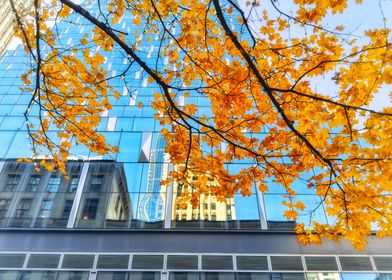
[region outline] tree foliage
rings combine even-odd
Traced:
[[[299,212],[310,214],[322,205],[334,222],[326,225],[313,220],[310,225],[297,224],[298,240],[303,243],[320,243],[322,236],[336,240],[343,236],[357,248],[363,249],[372,224],[377,224],[377,236],[392,235],[392,168],[391,161],[392,109],[386,107],[381,111],[372,110],[370,104],[376,95],[386,91],[392,82],[392,54],[389,29],[382,23],[379,29],[371,29],[359,38],[344,31],[344,26],[325,25],[331,15],[338,16],[354,5],[361,5],[360,0],[353,3],[343,0],[292,0],[290,13],[276,0],[248,1],[244,11],[235,0],[167,0],[163,1],[141,0],[98,0],[99,14],[88,13],[89,1],[77,4],[71,0],[54,0],[49,4],[39,0],[34,0],[34,10],[25,14],[12,4],[18,25],[16,31],[33,59],[33,68],[22,77],[33,93],[31,104],[38,104],[47,117],[41,117],[38,126],[29,126],[35,157],[39,154],[39,147],[45,146],[52,154],[48,156],[62,171],[73,139],[101,155],[118,150],[107,144],[103,136],[95,131],[100,121],[99,113],[112,108],[107,95],[119,96],[110,85],[109,80],[116,78],[125,80],[131,64],[138,64],[159,89],[154,95],[152,106],[156,111],[156,117],[164,127],[162,133],[167,141],[166,151],[176,168],[166,183],[175,180],[184,185],[191,184],[189,177],[196,175],[198,179],[192,182],[193,193],[184,193],[183,198],[196,204],[199,193],[211,193],[221,199],[239,193],[250,196],[254,183],[263,192],[268,190],[267,180],[271,179],[286,189],[286,218],[296,220]],[[93,33],[87,35],[71,49],[61,44],[61,35],[47,24],[66,20],[72,12],[80,14],[87,23],[94,26]],[[98,46],[103,51],[119,50],[130,60],[122,73],[112,78],[104,67],[105,59],[100,51],[91,51]],[[297,181],[302,181],[321,198],[321,204],[306,210],[304,203],[295,199]],[[142,59],[140,53],[141,36],[147,36],[148,40],[160,39],[159,54],[154,64]],[[213,117],[197,114],[198,107],[193,103],[179,104],[178,96],[188,97],[199,93],[209,99]],[[132,14],[133,20],[125,24],[138,27],[140,32],[135,35],[122,32],[117,26],[125,14]],[[48,135],[48,117],[59,130],[60,143],[53,142]],[[236,174],[229,173],[225,164],[234,162],[252,162]],[[386,22],[381,9],[379,22]],[[42,56],[43,44],[50,50]],[[169,60],[168,66],[161,63],[166,56]],[[241,25],[234,32],[233,21]]]

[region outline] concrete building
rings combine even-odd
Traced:
[[[68,162],[67,167],[69,171],[69,179],[59,172],[50,172],[42,169],[38,172],[34,171],[35,165],[6,160],[2,162],[0,177],[3,183],[0,192],[0,223],[3,227],[14,228],[64,228],[76,226],[82,228],[116,227],[127,226],[122,224],[123,220],[127,222],[132,219],[131,204],[122,167],[120,163],[106,162],[91,162],[87,163],[75,162]],[[88,172],[83,172],[86,168],[86,163],[89,168]]]
[[[102,114],[102,121],[98,129],[110,144],[118,146],[121,152],[116,155],[97,156],[81,145],[71,145],[72,158],[68,163],[68,180],[56,171],[34,172],[36,165],[16,162],[17,158],[31,156],[24,114],[32,95],[21,90],[21,75],[27,70],[29,58],[20,45],[16,50],[6,51],[0,61],[0,280],[42,279],[73,280],[150,279],[169,280],[262,280],[359,280],[392,279],[392,243],[390,238],[379,239],[370,235],[368,247],[361,252],[354,250],[348,242],[335,243],[326,240],[321,246],[303,246],[298,244],[292,230],[295,224],[284,219],[281,201],[287,193],[273,182],[269,182],[270,191],[262,194],[255,186],[249,198],[238,194],[224,202],[219,202],[211,195],[201,196],[199,209],[177,209],[175,202],[180,188],[175,184],[160,187],[160,181],[165,179],[173,168],[164,150],[165,142],[160,134],[161,124],[153,118],[155,112],[151,107],[151,100],[158,87],[147,82],[148,78],[136,63],[132,64],[124,79],[112,79],[112,85],[121,95],[119,99],[109,96],[113,109]],[[86,34],[91,34],[92,27],[77,14],[72,14],[70,20],[57,25],[57,30],[62,36],[62,42],[70,47]],[[104,52],[108,74],[114,76],[130,65],[128,58],[118,51]],[[139,47],[140,58],[155,66],[160,39],[144,36]],[[189,97],[178,97],[178,102],[192,102],[198,105],[201,114],[208,114],[208,99],[194,91]],[[318,205],[321,199],[305,186],[297,195],[307,205]],[[133,37],[138,27],[126,24],[133,19],[129,15],[118,24],[118,28]],[[329,217],[320,206],[313,214],[314,218],[325,222]],[[235,172],[250,163],[228,163],[228,172]],[[30,121],[34,121],[38,114],[38,108],[33,106],[29,113]],[[91,1],[90,12],[95,14],[97,1]],[[143,108],[138,108],[138,102],[143,102]],[[233,19],[233,29],[238,27]],[[168,65],[163,57],[162,64]]]

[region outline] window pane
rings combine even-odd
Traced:
[[[98,207],[98,205],[99,199],[86,199],[85,202],[82,214],[82,219],[85,220],[91,220],[95,219]]]
[[[22,175],[16,174],[8,174],[7,177],[7,181],[5,186],[3,190],[7,192],[11,192],[15,191],[18,183],[19,183],[20,177]]]
[[[98,272],[97,276],[97,280],[127,280],[127,273],[125,272]]]
[[[23,272],[23,274],[21,278],[21,280],[56,280],[56,272],[54,271],[25,271],[27,272]]]
[[[342,273],[342,279],[345,280],[379,280],[379,279],[375,273]]]
[[[169,276],[169,280],[199,280],[200,278],[200,273],[194,272],[170,272]]]
[[[48,184],[46,188],[46,191],[51,192],[57,192],[60,185],[61,179],[62,178],[57,175],[52,175],[49,180]]]
[[[19,280],[21,272],[17,271],[0,271],[0,280]]]
[[[85,271],[61,271],[63,272],[59,272],[59,274],[57,280],[88,280],[89,278],[89,272]]]
[[[72,176],[70,181],[69,184],[68,192],[75,192],[79,183],[79,176]]]
[[[18,218],[23,218],[27,217],[31,206],[32,199],[21,199],[18,206],[16,214],[17,219]]]
[[[29,179],[28,183],[26,187],[26,191],[33,192],[37,191],[38,189],[41,177],[41,175],[31,175]]]
[[[331,272],[318,272],[316,273],[308,273],[306,274],[307,280],[323,280],[327,279],[336,280],[341,280],[340,275],[339,273]]]

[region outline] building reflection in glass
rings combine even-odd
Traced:
[[[164,218],[166,192],[161,186],[161,181],[167,178],[168,172],[168,156],[165,152],[166,141],[160,133],[157,138],[156,143],[151,150],[149,158],[148,171],[146,186],[141,195],[138,210],[138,218],[139,220],[151,223],[162,221]],[[141,155],[147,156],[142,151]]]
[[[91,162],[87,163],[79,161],[67,162],[67,175],[54,171],[48,171],[41,168],[39,172],[35,171],[36,163],[21,163],[14,161],[5,161],[2,167],[0,175],[0,227],[36,227],[40,228],[53,227],[62,228],[75,226],[93,228],[116,227],[128,227],[132,217],[132,205],[125,177],[123,164],[111,161]],[[82,169],[88,163],[88,170],[87,175],[83,178]],[[71,218],[72,211],[77,215]]]
[[[124,171],[123,164],[111,161],[90,162],[89,169],[80,202],[77,218],[77,227],[86,228],[125,228],[130,227],[130,222],[132,219],[132,204],[128,190]]]

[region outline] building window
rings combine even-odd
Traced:
[[[73,200],[65,200],[64,208],[62,216],[62,218],[67,219],[69,217],[73,204]]]
[[[40,211],[39,216],[39,218],[47,218],[49,217],[50,211],[52,207],[53,201],[51,200],[43,200]]]
[[[21,199],[18,206],[16,214],[17,219],[18,218],[26,218],[30,209],[32,201],[31,199]]]
[[[7,182],[5,187],[4,190],[4,191],[9,192],[15,191],[15,190],[20,179],[20,175],[18,174],[8,174]]]
[[[216,204],[214,203],[212,204],[211,205],[211,210],[216,210]]]
[[[216,215],[211,215],[211,221],[216,221]]]
[[[9,207],[10,203],[11,200],[9,199],[0,199],[0,218],[4,218],[7,211]]]
[[[103,182],[104,175],[94,175],[91,177],[91,181],[89,190],[92,192],[97,192],[101,191],[102,186]]]
[[[78,186],[79,182],[79,177],[77,176],[72,176],[70,182],[69,189],[68,187],[68,192],[75,192]]]
[[[48,184],[46,188],[46,191],[49,192],[57,192],[59,188],[61,180],[61,177],[57,176],[58,175],[54,175],[50,177]]]
[[[82,214],[82,219],[85,220],[91,220],[95,219],[97,211],[99,199],[86,199],[85,201],[84,208]]]
[[[26,191],[34,192],[38,190],[38,188],[40,181],[41,176],[39,175],[31,175],[29,179],[29,181],[26,187]]]

